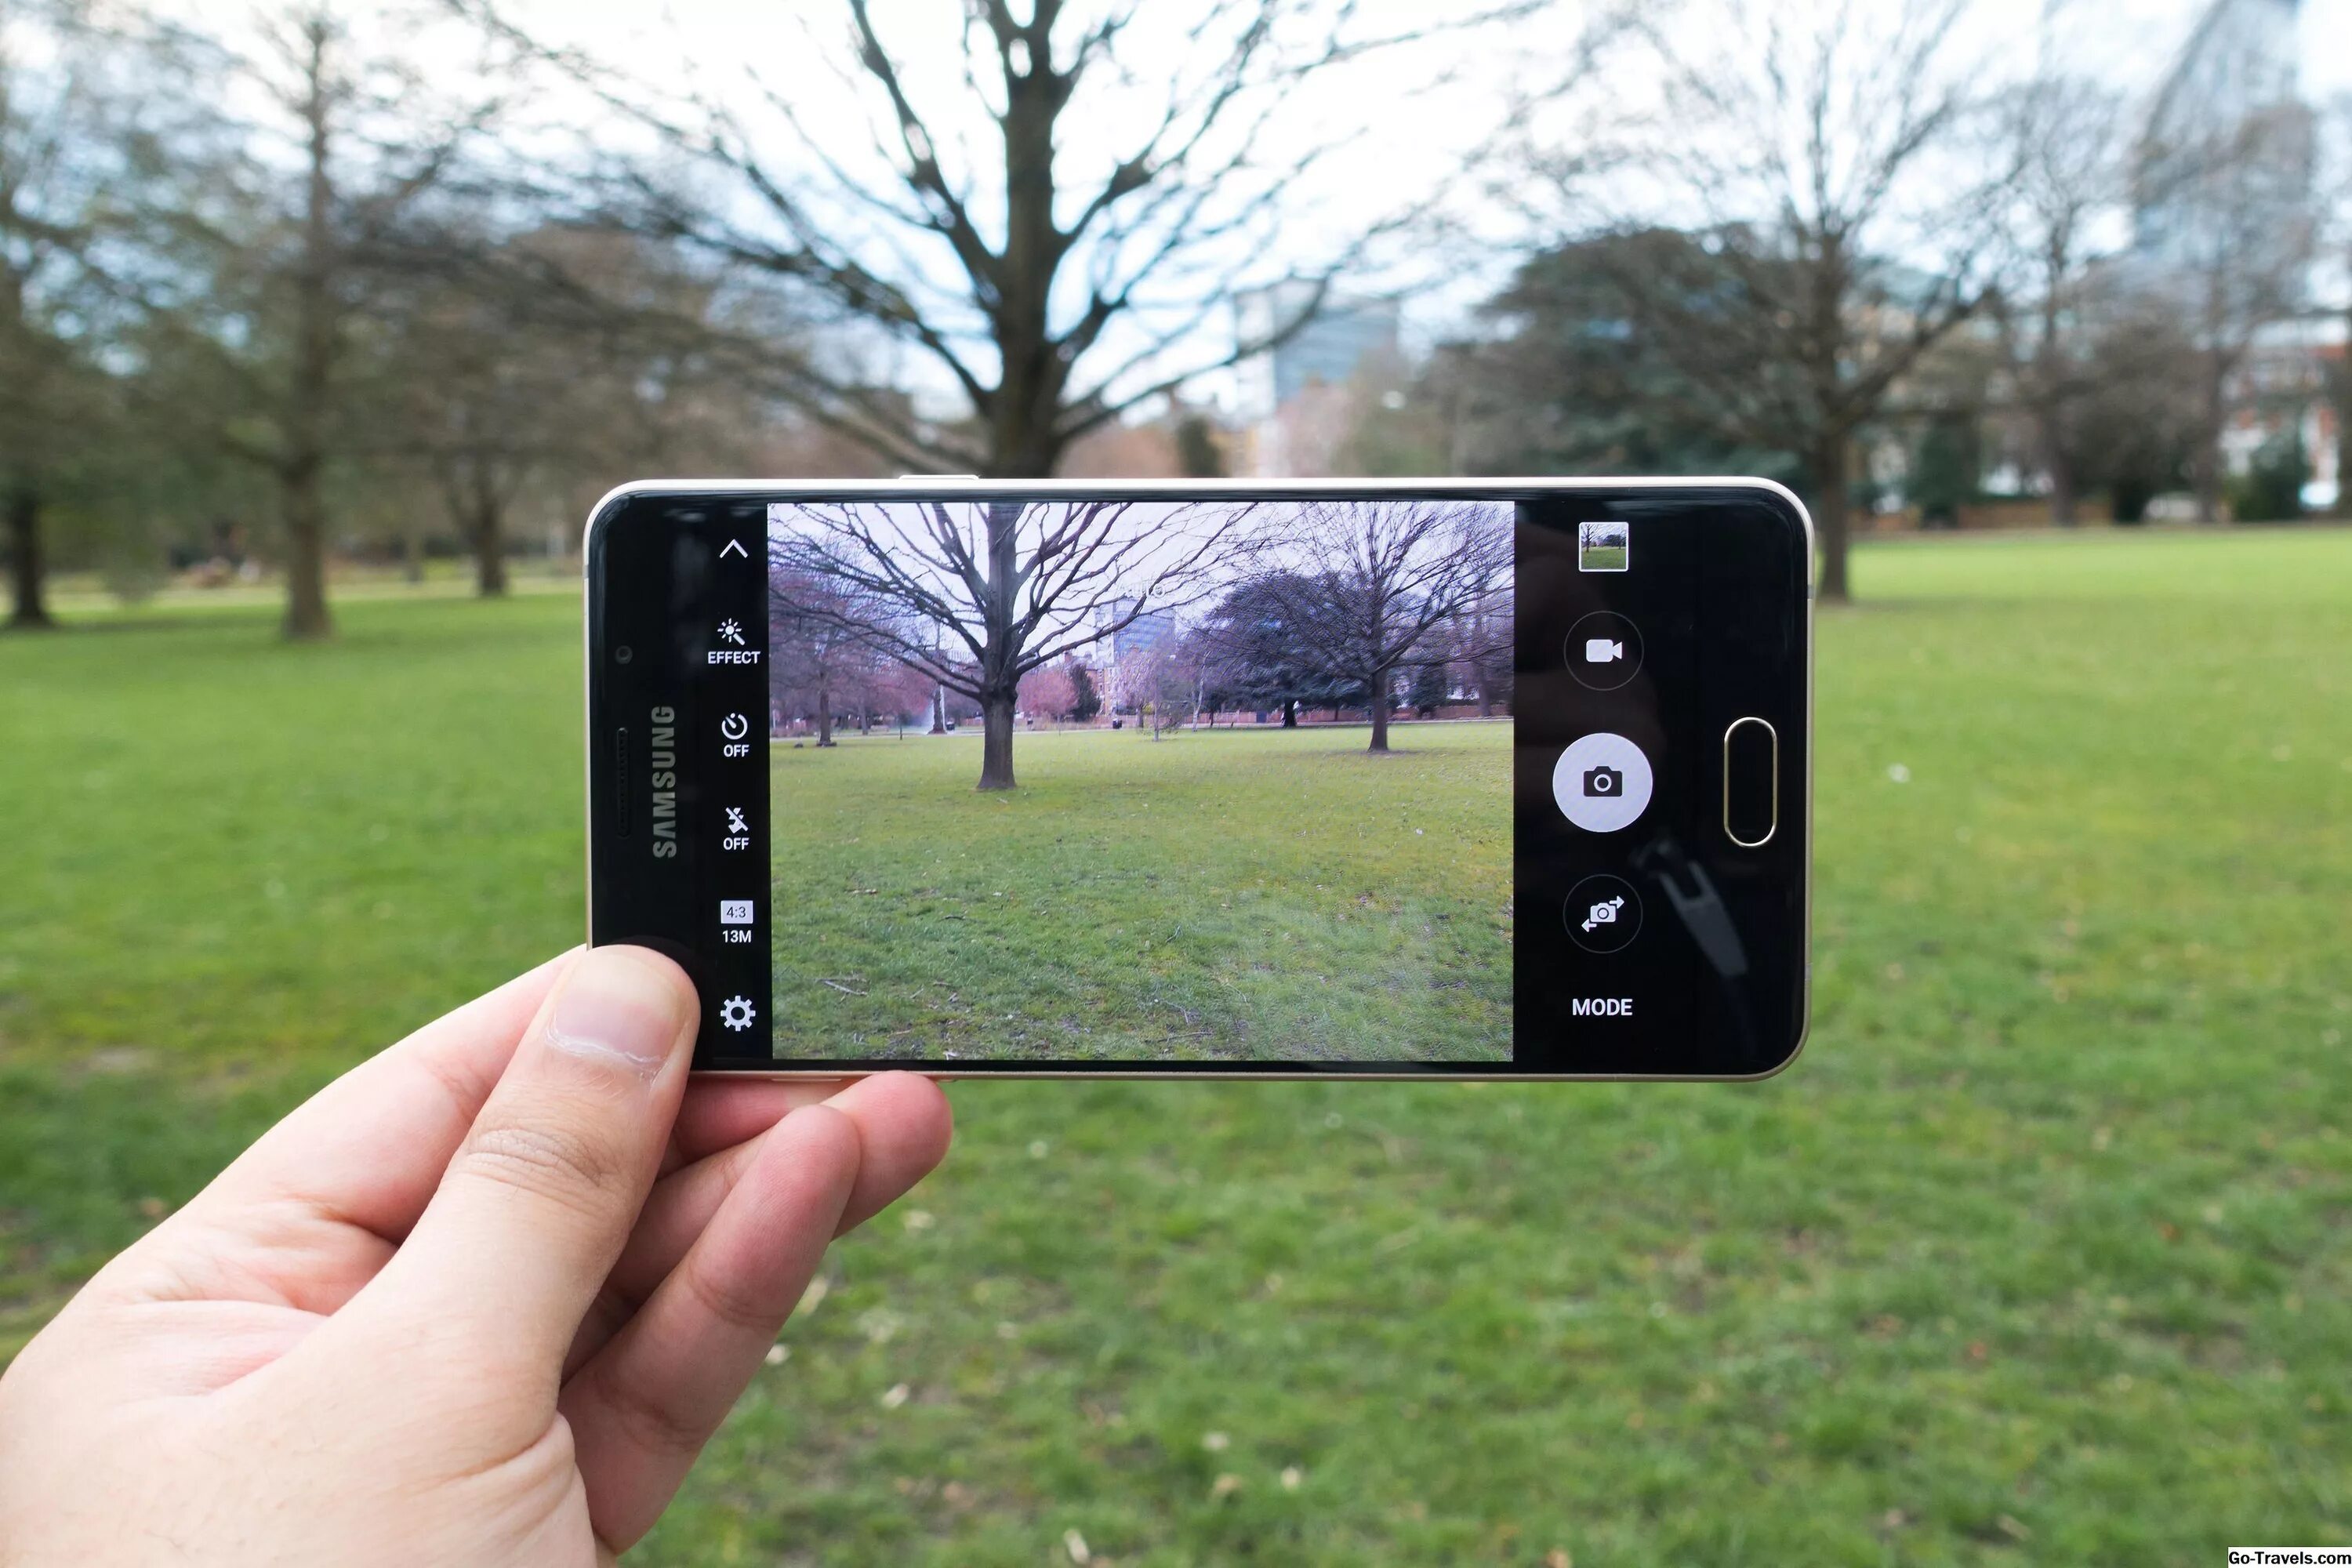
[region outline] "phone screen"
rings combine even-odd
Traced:
[[[698,1067],[799,1070],[1754,1076],[1792,1056],[1803,1027],[1807,576],[1802,514],[1769,489],[1560,488],[1534,492],[1009,491],[635,494],[605,509],[591,545],[592,716],[609,783],[593,790],[595,940],[654,940],[689,963],[707,1005]]]

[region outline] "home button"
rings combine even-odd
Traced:
[[[1732,844],[1743,848],[1759,848],[1775,836],[1779,804],[1778,732],[1769,721],[1753,716],[1736,719],[1726,731],[1723,742],[1723,828]]]

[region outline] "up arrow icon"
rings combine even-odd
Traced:
[[[719,552],[719,556],[722,560],[730,552],[740,558],[748,559],[748,552],[739,540],[730,539]]]

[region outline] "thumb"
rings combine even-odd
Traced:
[[[425,1341],[464,1352],[456,1361],[478,1376],[540,1382],[551,1408],[566,1349],[624,1246],[654,1181],[688,1074],[699,1009],[691,984],[675,963],[646,949],[614,946],[589,950],[575,962],[535,1018],[404,1244],[346,1311],[355,1331],[391,1327],[404,1343]]]

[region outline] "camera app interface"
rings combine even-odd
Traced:
[[[1513,1053],[1514,504],[1458,498],[1258,500],[1218,499],[779,501],[767,509],[772,1050],[779,1058],[1251,1063],[1510,1062]]]
[[[1793,1043],[1802,932],[1801,851],[1776,821],[1780,788],[1802,792],[1766,715],[1801,712],[1802,583],[1749,547],[1787,539],[1781,520],[1726,530],[1717,498],[1546,496],[856,498],[762,500],[696,515],[717,527],[678,554],[677,642],[697,685],[677,731],[693,749],[673,823],[655,773],[642,856],[685,851],[711,994],[704,1042],[716,1057],[809,1067],[964,1063],[971,1067],[1674,1073],[1761,1070]],[[660,710],[646,730],[657,770],[671,742]]]
[[[1765,507],[1752,500],[1579,497],[1520,527],[1517,550],[1516,858],[1518,1062],[1543,1061],[1573,1071],[1732,1075],[1765,1071],[1787,1056],[1801,1022],[1803,822],[1781,822],[1780,800],[1802,795],[1802,553]]]

